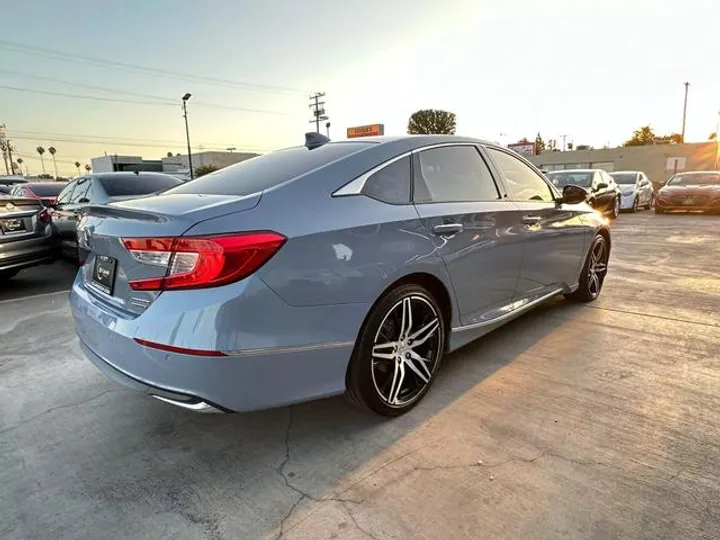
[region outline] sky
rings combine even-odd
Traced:
[[[386,134],[404,134],[410,114],[422,108],[442,108],[457,114],[457,133],[509,144],[535,135],[598,147],[621,145],[638,127],[649,124],[660,134],[681,131],[684,83],[690,81],[686,141],[703,141],[716,129],[720,107],[720,3],[716,0],[516,0],[508,3],[494,0],[204,0],[127,0],[112,3],[82,0],[24,0],[3,5],[3,30],[0,34],[0,121],[31,174],[42,172],[36,146],[54,146],[60,175],[77,173],[73,162],[90,163],[90,158],[104,154],[139,155],[151,159],[187,150],[180,98],[189,91],[188,114],[193,151],[230,148],[261,152],[301,143],[310,125],[309,94],[324,91],[332,139],[343,139],[349,126],[383,122]],[[45,168],[52,173],[52,163],[45,153]]]

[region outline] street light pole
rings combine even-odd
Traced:
[[[690,83],[686,81],[684,84],[685,88],[684,101],[683,114],[682,125],[681,140],[683,144],[685,142],[686,120],[687,107],[688,97],[688,92]]]
[[[189,130],[186,105],[191,96],[191,93],[187,93],[182,97],[183,107],[183,114],[185,122],[186,133],[188,154],[188,159],[190,174],[190,180],[194,180],[194,174],[192,162],[192,157]]]

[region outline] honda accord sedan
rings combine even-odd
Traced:
[[[342,394],[380,415],[397,416],[416,406],[430,388],[444,354],[461,347],[558,294],[584,302],[598,298],[607,272],[611,241],[607,221],[586,203],[587,190],[571,185],[558,192],[533,165],[515,153],[491,143],[455,136],[371,137],[353,141],[331,142],[320,134],[307,134],[305,145],[277,151],[217,171],[153,197],[89,207],[78,228],[78,239],[87,255],[69,294],[82,351],[109,378],[168,403],[196,411],[249,411]]]
[[[720,171],[699,171],[695,172],[680,173],[673,175],[663,187],[657,193],[655,210],[658,214],[673,211],[720,212]]]

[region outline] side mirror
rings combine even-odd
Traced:
[[[86,198],[82,198],[77,201],[78,204],[86,204],[90,203],[90,200]]]
[[[609,187],[607,183],[603,182],[602,182],[597,185],[596,190],[600,190],[605,189]]]
[[[587,201],[588,197],[588,192],[584,188],[574,185],[566,185],[563,189],[561,202],[567,204],[578,204]]]

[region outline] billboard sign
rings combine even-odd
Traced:
[[[521,155],[526,156],[534,156],[536,152],[535,151],[535,142],[526,142],[521,143],[509,144],[508,148],[516,152]]]
[[[347,139],[353,138],[375,136],[379,136],[384,135],[384,124],[374,124],[370,125],[359,126],[347,128]]]

